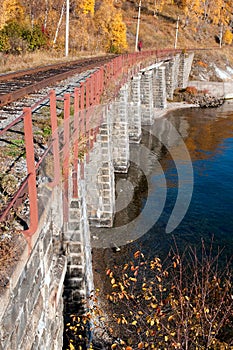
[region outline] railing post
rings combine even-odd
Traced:
[[[99,93],[98,98],[98,103],[100,103],[100,96],[103,92],[104,86],[104,67],[101,67],[100,70],[98,88]]]
[[[31,237],[36,231],[38,227],[38,209],[37,198],[36,175],[35,161],[34,152],[33,134],[32,123],[32,112],[30,107],[23,108],[24,122],[24,133],[26,152],[26,159],[28,175],[28,192],[29,196],[30,218],[30,224],[28,229],[22,232],[28,241],[30,251],[31,247]]]
[[[87,139],[87,144],[86,142],[87,148],[86,161],[89,162],[90,141],[90,94],[91,80],[92,79],[88,78],[86,80],[86,110],[85,127],[85,135]]]
[[[80,126],[80,130],[81,138],[85,137],[85,109],[84,111],[85,105],[85,84],[82,82],[80,85],[80,105],[81,115]],[[84,161],[82,158],[80,166],[81,174],[81,179],[85,178],[84,177]],[[83,140],[80,141],[83,142]]]
[[[89,123],[89,150],[91,150],[92,149],[94,144],[95,130],[94,131],[95,126],[93,122],[94,118],[94,112],[96,97],[96,88],[95,90],[96,82],[96,71],[90,78],[91,97],[90,102],[90,103],[92,107],[90,112]]]
[[[74,198],[78,198],[78,165],[79,147],[79,113],[80,107],[79,109],[80,95],[80,88],[75,88],[74,93],[74,150],[73,169],[73,196]]]
[[[70,148],[69,150],[70,138],[69,126],[70,122],[70,94],[66,93],[64,96],[64,138],[63,159],[63,171],[64,181],[63,202],[63,211],[64,223],[68,223],[69,203],[69,156]]]
[[[50,93],[50,116],[51,120],[52,136],[53,147],[54,167],[54,179],[50,184],[51,187],[54,187],[59,183],[60,179],[60,165],[59,148],[58,127],[57,122],[56,101],[56,95],[54,90],[53,89]]]
[[[95,72],[92,76],[91,93],[91,103],[92,105],[96,105],[97,97],[97,73],[98,73],[96,70]]]

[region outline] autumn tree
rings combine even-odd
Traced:
[[[14,21],[10,21],[7,25],[6,24],[0,32],[0,51],[7,53],[18,54],[28,51],[33,51],[42,47],[46,44],[46,37],[39,26],[35,26],[32,28],[26,25],[24,25]]]
[[[4,0],[2,4],[2,7],[0,13],[1,13],[0,18],[0,29],[2,29],[8,22],[13,21],[18,22],[16,23],[21,23],[25,21],[25,11],[20,0]]]
[[[31,27],[32,27],[35,25],[40,24],[40,19],[42,14],[44,14],[45,10],[45,1],[43,0],[21,0],[23,6],[29,20]]]
[[[213,24],[218,24],[220,21],[222,16],[221,15],[223,3],[223,0],[213,0],[215,1],[211,1],[210,6],[210,16],[212,20]]]
[[[99,8],[96,12],[94,17],[96,29],[96,39],[100,46],[104,48],[108,52],[112,52],[119,53],[123,51],[127,48],[126,30],[126,26],[123,21],[122,14],[119,9],[114,8],[113,0],[103,0]]]
[[[70,29],[70,48],[79,51],[84,51],[95,52],[97,43],[94,35],[95,31],[95,28],[93,19],[88,15],[84,14],[80,14],[79,18],[76,21],[76,26],[71,28]]]
[[[163,8],[165,4],[165,0],[154,0],[153,3],[153,7],[154,15],[156,15],[158,13],[162,12]]]
[[[201,5],[200,0],[185,0],[184,11],[185,14],[191,18],[193,22],[198,22],[201,17],[203,13]]]
[[[95,0],[80,0],[82,1],[78,1],[78,7],[81,13],[86,14],[84,15],[89,14],[94,15]]]
[[[223,42],[226,44],[231,45],[233,39],[233,35],[232,33],[228,28],[224,33],[223,38]]]

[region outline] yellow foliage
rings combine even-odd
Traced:
[[[93,34],[95,30],[95,28],[93,24],[93,21],[91,17],[84,14],[81,14],[78,19],[75,27],[70,28],[70,44],[71,48],[81,51],[86,50],[93,50],[94,47],[97,46],[97,42],[95,42],[95,38]]]
[[[75,350],[75,348],[73,344],[71,342],[69,345],[69,349],[71,350]]]
[[[113,47],[116,51],[117,52],[121,52],[122,50],[127,48],[126,31],[126,26],[123,22],[122,19],[122,15],[121,13],[117,13],[113,19],[113,20],[110,27],[111,33],[111,47]]]
[[[213,22],[213,24],[219,24],[221,22],[225,22],[223,13],[222,9],[224,4],[224,1],[222,0],[216,0],[211,2],[211,8],[210,6],[211,15]]]
[[[1,19],[0,27],[3,28],[6,23],[10,21],[15,21],[20,23],[24,21],[25,19],[25,13],[24,8],[19,0],[4,0],[2,4],[1,15],[0,17]]]
[[[83,0],[80,2],[79,0],[79,6],[83,13],[84,14],[88,14],[89,12],[92,16],[94,14],[95,0]]]
[[[226,44],[230,45],[232,44],[233,36],[232,32],[228,29],[224,32],[223,38],[223,42]]]
[[[186,15],[192,17],[193,22],[194,21],[198,21],[198,17],[202,14],[203,11],[199,0],[186,0],[185,2],[184,11]]]
[[[111,52],[119,53],[126,49],[127,47],[126,30],[126,26],[123,21],[121,12],[113,6],[113,0],[104,0],[99,8],[96,12],[95,17],[95,21],[97,33],[97,37],[99,37],[104,44],[103,44],[106,51]]]

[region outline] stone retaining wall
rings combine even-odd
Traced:
[[[9,350],[24,350],[43,349],[56,350],[62,348],[63,336],[63,300],[62,296],[64,279],[66,271],[67,259],[62,253],[60,244],[61,240],[62,225],[61,200],[61,188],[50,192],[50,199],[48,203],[37,232],[33,237],[32,247],[32,251],[29,257],[27,247],[20,257],[17,267],[9,280],[9,284],[1,298],[0,309],[0,349]]]

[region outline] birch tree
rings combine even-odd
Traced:
[[[63,4],[62,5],[61,12],[60,10],[60,15],[57,25],[53,41],[54,46],[55,45],[57,41],[58,35],[62,22],[62,21],[65,11],[66,0],[64,0]]]

